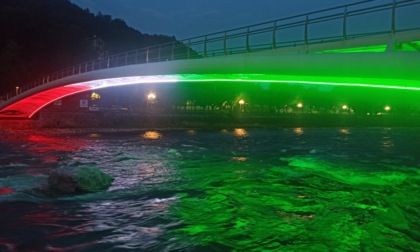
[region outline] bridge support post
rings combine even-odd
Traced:
[[[305,23],[304,32],[304,41],[305,45],[308,45],[308,25],[309,17],[310,16],[306,15]]]
[[[396,0],[393,0],[392,12],[391,19],[392,17],[391,24],[391,32],[394,36],[396,28],[395,27],[396,11]]]
[[[250,51],[249,34],[250,36],[250,29],[248,26],[247,30],[246,39],[246,52],[249,53]]]
[[[343,38],[345,42],[347,39],[347,7],[345,7],[343,17]]]
[[[175,42],[173,42],[172,47],[171,60],[174,60],[175,44]]]
[[[227,55],[227,34],[225,31],[224,36],[224,55]]]
[[[207,57],[207,35],[205,36],[204,45],[204,57]]]
[[[190,47],[191,41],[189,38],[188,42],[186,50],[187,48],[187,59],[190,59]]]
[[[273,26],[272,41],[272,49],[276,49],[276,23],[278,22],[274,22]]]

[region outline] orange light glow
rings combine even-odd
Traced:
[[[153,140],[157,140],[161,138],[162,136],[162,134],[158,132],[154,131],[149,131],[145,132],[142,136],[144,139]]]
[[[239,137],[243,137],[247,136],[248,132],[245,129],[241,128],[237,128],[233,130],[235,131],[233,132],[235,136]]]
[[[302,135],[304,132],[302,128],[294,128],[293,132],[298,135]]]

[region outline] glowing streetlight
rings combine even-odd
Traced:
[[[240,106],[240,110],[242,113],[243,109],[242,111],[242,107],[245,103],[245,100],[241,99],[238,101],[238,102]]]
[[[101,95],[95,92],[93,92],[90,96],[91,100],[97,100],[101,99]]]
[[[19,86],[16,86],[16,95],[20,94],[19,93]]]
[[[150,92],[149,94],[148,92],[147,99],[147,109],[149,106],[149,104],[153,104],[154,103],[156,98],[156,94],[154,92]]]
[[[384,109],[386,110],[384,111],[388,111],[387,112],[391,110],[391,107],[390,106],[386,106]]]
[[[156,97],[155,93],[151,92],[147,95],[147,97],[148,101],[152,101],[156,99]]]
[[[297,106],[298,110],[300,110],[303,115],[303,103],[299,102],[298,104],[297,102],[296,108]]]
[[[348,108],[348,106],[347,105],[343,105],[342,108],[343,110],[347,110]]]

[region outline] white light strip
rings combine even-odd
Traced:
[[[158,75],[154,76],[136,76],[116,78],[104,79],[78,83],[69,85],[70,86],[80,86],[78,85],[86,86],[90,86],[92,90],[94,89],[98,89],[102,88],[120,86],[125,85],[142,84],[165,83],[175,83],[179,81],[179,77],[171,75],[165,76]]]
[[[239,75],[235,78],[210,78],[205,75],[157,75],[155,76],[135,76],[118,78],[104,79],[72,84],[69,86],[78,85],[90,86],[92,90],[96,89],[126,85],[141,84],[175,83],[180,82],[246,82],[269,83],[305,84],[314,85],[343,86],[364,87],[388,89],[394,89],[407,90],[420,91],[420,87],[374,84],[343,82],[308,81],[291,79],[283,80],[274,79],[270,80],[264,79],[250,79],[245,77],[253,75]],[[256,77],[261,75],[255,75]],[[277,76],[280,78],[283,76]]]

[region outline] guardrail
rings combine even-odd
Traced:
[[[6,101],[28,90],[55,80],[92,71],[135,64],[158,62],[185,59],[190,59],[221,56],[244,53],[249,53],[280,48],[326,42],[340,41],[375,35],[420,29],[420,0],[389,0],[385,1],[375,0],[367,0],[359,2],[288,17],[271,21],[191,38],[153,46],[110,56],[105,58],[91,60],[47,75],[42,78],[22,86],[18,86],[13,90],[1,96],[0,101]]]

